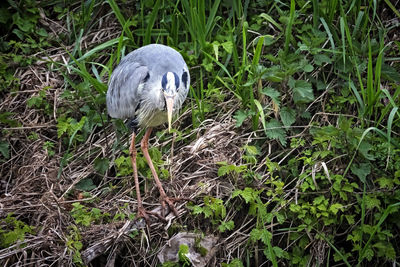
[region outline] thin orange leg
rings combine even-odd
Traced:
[[[150,222],[148,213],[149,214],[156,216],[162,219],[159,214],[151,212],[150,212],[144,209],[141,198],[139,183],[138,176],[136,161],[136,157],[137,153],[135,146],[135,133],[132,134],[132,135],[130,147],[130,155],[133,169],[136,191],[138,207],[138,217],[143,217],[148,225]]]
[[[156,184],[159,190],[160,194],[160,199],[162,207],[162,216],[164,217],[165,208],[167,203],[172,211],[176,217],[178,217],[178,213],[173,203],[174,202],[180,199],[175,198],[169,198],[166,194],[159,179],[155,169],[153,165],[152,161],[148,152],[148,142],[152,129],[153,128],[148,128],[141,142],[141,146],[143,153],[150,168]]]

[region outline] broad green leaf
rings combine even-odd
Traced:
[[[249,112],[243,111],[244,110],[240,110],[236,111],[236,112],[234,116],[233,116],[236,121],[236,125],[234,126],[239,127],[240,127],[246,119],[250,116]]]
[[[246,152],[250,155],[259,155],[260,153],[260,152],[256,146],[245,145],[244,148]]]
[[[383,64],[381,70],[382,77],[387,80],[395,82],[399,82],[400,80],[400,73],[393,67],[389,65],[385,64]]]
[[[315,69],[314,68],[311,64],[306,64],[308,65],[305,65],[303,69],[305,73],[306,72],[311,72]]]
[[[235,190],[232,195],[233,198],[239,196],[241,196],[245,201],[247,203],[255,201],[259,193],[259,191],[257,191],[251,188],[247,187],[243,190]]]
[[[263,94],[269,96],[279,107],[281,102],[280,99],[280,92],[275,89],[271,87],[265,87],[267,88],[262,88],[264,89],[260,92]]]
[[[0,141],[0,152],[4,158],[9,159],[10,156],[9,151],[9,143],[5,141]]]
[[[343,205],[339,203],[335,203],[336,204],[332,204],[330,207],[329,205],[329,210],[334,214],[336,215],[339,210],[343,209]]]
[[[221,44],[224,49],[228,54],[232,54],[233,50],[233,43],[231,41],[227,41],[225,42],[224,42]]]
[[[90,191],[96,188],[96,184],[95,186],[91,178],[85,178],[78,182],[75,186],[76,189],[83,191]]]
[[[94,168],[98,173],[103,174],[108,170],[109,166],[109,159],[107,158],[96,158],[94,162]]]
[[[285,146],[287,142],[286,141],[286,133],[281,123],[275,119],[271,119],[267,124],[266,122],[266,134],[268,138],[273,139],[279,140],[282,145]]]
[[[330,64],[332,61],[330,57],[325,54],[317,54],[315,55],[314,56],[314,63],[319,66],[320,66],[324,63],[326,63]]]
[[[293,99],[296,104],[304,103],[308,103],[312,102],[315,98],[314,97],[313,91],[311,83],[308,82],[304,80],[296,80],[294,83],[292,88],[293,92]],[[289,80],[292,79],[291,77]]]
[[[359,165],[353,164],[350,169],[351,169],[352,173],[354,174],[364,183],[366,182],[366,178],[371,172],[371,167],[369,163],[362,163]]]
[[[283,107],[280,111],[280,117],[282,122],[284,126],[290,126],[295,122],[296,118],[296,111],[288,107]]]

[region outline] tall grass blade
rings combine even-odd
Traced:
[[[130,40],[126,37],[122,37],[122,41],[119,36],[118,38],[112,39],[95,47],[87,52],[82,56],[76,59],[76,61],[82,61],[87,58],[92,56],[98,52],[114,46],[116,44],[120,42],[123,41]]]
[[[319,1],[317,0],[312,0],[313,10],[313,25],[314,29],[317,29],[319,25],[319,17],[320,19],[319,12]]]
[[[333,245],[335,244],[333,244],[325,237],[323,233],[319,232],[318,232],[320,237],[321,237],[328,243],[330,247],[334,249],[335,251],[346,265],[346,266],[351,267],[350,263],[347,261],[346,257],[342,254],[340,250],[336,248],[337,247]],[[328,264],[328,262],[326,263]],[[326,265],[328,266],[330,265]]]
[[[264,36],[260,36],[262,37],[259,37],[256,48],[253,58],[252,63],[252,67],[254,71],[259,62],[261,55],[263,45],[264,41]]]
[[[215,18],[216,18],[216,14],[218,10],[220,4],[220,0],[216,0],[213,5],[210,11],[207,21],[206,25],[206,29],[205,33],[206,33],[207,40],[210,35],[217,22]],[[199,1],[202,2],[204,1]]]
[[[290,11],[289,17],[289,21],[286,30],[285,35],[284,54],[287,55],[289,50],[289,46],[292,35],[292,27],[294,22],[295,14],[295,0],[291,0]]]
[[[384,1],[394,13],[395,13],[398,18],[400,18],[400,13],[398,9],[389,1],[391,0],[384,0]]]
[[[324,18],[322,16],[320,19],[323,26],[328,35],[328,38],[330,42],[333,52],[334,51],[336,50],[335,43],[333,39],[333,36]]]
[[[110,0],[106,1],[108,2],[114,13],[120,23],[122,27],[126,27],[125,26],[127,22],[123,16],[118,6],[115,1],[116,0]],[[136,44],[132,33],[128,27],[125,30],[129,38],[133,44]]]
[[[400,202],[398,202],[388,206],[385,210],[383,214],[379,220],[376,226],[374,226],[374,230],[370,234],[370,236],[368,240],[361,251],[357,266],[360,266],[361,263],[364,258],[366,252],[371,242],[379,228],[384,222],[388,216],[392,211],[392,210],[397,209],[398,206],[400,206]]]
[[[144,42],[144,45],[150,44],[151,42],[151,36],[152,30],[154,26],[155,21],[157,17],[160,6],[160,0],[157,0],[151,13],[146,30]]]
[[[373,102],[372,101],[374,97],[373,78],[372,56],[372,51],[370,39],[370,38],[369,34],[367,39],[368,41],[368,58],[367,77],[367,96],[366,94],[367,102],[367,114],[369,118],[372,112],[373,104]]]
[[[253,100],[253,101],[255,105],[256,106],[258,111],[257,120],[254,121],[257,122],[258,122],[258,118],[261,118],[261,122],[263,126],[264,131],[266,134],[267,130],[266,125],[265,116],[263,108],[261,104],[258,100],[254,99]],[[257,125],[253,125],[253,128],[254,126],[257,130]]]

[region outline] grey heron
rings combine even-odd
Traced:
[[[174,203],[177,199],[168,197],[165,192],[159,179],[148,152],[148,141],[153,127],[168,122],[168,129],[171,130],[171,125],[172,117],[181,107],[188,93],[190,82],[190,77],[188,68],[181,54],[172,48],[164,45],[156,44],[150,44],[135,50],[123,58],[120,63],[114,70],[109,80],[107,95],[107,108],[110,116],[116,118],[126,118],[130,119],[130,125],[133,130],[130,147],[130,155],[132,164],[137,197],[138,209],[138,216],[144,218],[148,224],[149,220],[149,214],[163,219],[166,206],[167,204],[175,215],[178,216]],[[135,137],[139,128],[147,128],[141,142],[141,147],[144,156],[150,168],[156,184],[160,193],[160,199],[162,206],[162,216],[153,213],[144,209],[142,202],[140,193],[136,160]]]

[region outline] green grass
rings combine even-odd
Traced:
[[[400,43],[395,38],[398,26],[390,23],[400,15],[390,1],[337,0],[333,1],[215,1],[186,0],[122,1],[109,0],[65,3],[57,2],[43,3],[8,1],[7,8],[0,7],[0,25],[5,29],[0,41],[0,94],[5,100],[0,107],[0,166],[2,181],[0,206],[5,208],[1,218],[1,244],[20,257],[35,258],[28,246],[51,253],[57,250],[41,245],[41,229],[58,231],[48,244],[56,244],[69,253],[66,258],[77,265],[84,265],[88,248],[101,239],[95,233],[119,231],[128,219],[133,219],[135,208],[131,164],[128,155],[128,131],[123,122],[108,117],[105,100],[108,78],[123,56],[137,48],[150,43],[166,43],[181,52],[191,71],[191,87],[180,119],[171,135],[162,126],[155,131],[151,152],[157,171],[171,190],[188,187],[176,183],[193,179],[190,192],[174,192],[196,196],[187,206],[180,222],[174,220],[168,234],[185,229],[218,236],[227,249],[219,248],[216,259],[223,266],[281,266],[336,265],[358,266],[396,265],[400,258],[398,222],[400,197],[400,66],[399,61]],[[99,257],[113,257],[121,265],[132,259],[141,264],[158,262],[154,252],[166,243],[140,231],[128,240],[119,232],[115,250],[104,250]],[[138,167],[147,204],[156,202],[148,167],[139,152]],[[198,140],[203,141],[194,159],[189,151]],[[180,247],[180,261],[187,264],[187,248]],[[59,34],[53,35],[50,26],[61,25]],[[15,263],[19,257],[8,256],[7,261]],[[49,260],[64,264],[57,255]],[[164,228],[156,228],[160,236],[165,236]],[[45,85],[49,74],[53,82]],[[23,173],[28,166],[33,174]],[[25,166],[18,171],[15,166]]]

